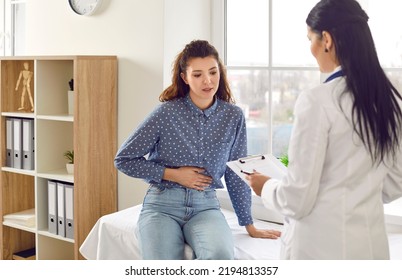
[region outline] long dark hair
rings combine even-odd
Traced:
[[[219,87],[215,95],[217,98],[230,103],[234,103],[234,100],[230,90],[224,66],[220,59],[217,50],[208,41],[202,40],[194,40],[185,46],[185,47],[177,56],[174,63],[172,71],[172,84],[163,91],[158,99],[162,102],[171,100],[183,97],[187,95],[189,91],[189,87],[183,80],[180,75],[182,73],[186,74],[188,62],[191,58],[204,58],[210,56],[214,57],[218,64],[220,75]]]
[[[400,94],[387,77],[380,65],[372,36],[367,22],[369,17],[356,0],[321,0],[310,12],[306,20],[307,25],[316,33],[322,36],[323,31],[329,32],[333,39],[336,54],[345,76],[347,88],[353,95],[353,107],[352,111],[353,121],[353,129],[357,133],[368,150],[374,162],[382,162],[387,155],[394,156],[399,147],[402,128],[402,113],[398,100],[402,99]]]

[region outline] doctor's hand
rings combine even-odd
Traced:
[[[258,229],[252,224],[246,226],[246,229],[250,236],[254,238],[259,238],[276,239],[280,237],[282,232],[274,230],[269,230],[263,229],[265,230]]]
[[[197,167],[188,166],[184,166],[179,168],[165,168],[165,173],[164,171],[163,179],[175,182],[187,188],[202,191],[212,183],[212,177],[204,174],[205,169]]]
[[[261,193],[264,185],[271,177],[264,175],[255,171],[251,174],[246,176],[245,178],[250,182],[250,185],[254,192],[259,196],[261,196]]]

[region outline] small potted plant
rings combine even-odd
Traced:
[[[288,154],[286,153],[282,155],[279,159],[282,163],[283,164],[287,167],[288,165]]]
[[[67,172],[70,174],[73,174],[74,168],[74,151],[72,150],[68,150],[64,153],[64,157],[68,160],[68,163],[66,165]]]
[[[74,81],[72,78],[68,83],[69,87],[68,94],[68,113],[69,115],[73,115],[74,113]]]

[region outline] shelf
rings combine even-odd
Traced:
[[[1,167],[1,170],[7,172],[13,173],[26,175],[31,176],[35,176],[35,171],[33,170],[20,169],[16,168],[8,167]]]
[[[27,118],[34,118],[34,113],[29,113],[13,112],[2,112],[1,115],[6,117],[10,117]]]
[[[39,173],[36,175],[39,177],[51,180],[65,181],[66,182],[74,183],[74,175],[72,174],[68,174],[65,168],[63,169],[51,170],[51,171]]]
[[[63,241],[71,243],[75,243],[74,239],[67,238],[57,235],[51,233],[46,229],[42,230],[38,230],[38,234],[49,237],[57,239]]]
[[[68,240],[64,240],[60,239],[56,236],[50,236],[41,234],[37,234],[37,241],[36,245],[37,253],[37,260],[73,260],[77,258],[75,252],[77,244],[73,243]]]
[[[39,115],[38,114],[37,119],[44,120],[50,120],[59,121],[72,122],[74,121],[74,117],[71,115]]]
[[[3,225],[6,226],[17,229],[29,232],[35,233],[36,231],[36,227],[29,227],[14,223],[8,222],[3,221]]]

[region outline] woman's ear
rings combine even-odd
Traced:
[[[330,33],[326,31],[323,31],[322,34],[322,39],[324,46],[326,50],[331,50],[331,49],[333,46],[333,42],[332,37]]]
[[[184,83],[188,85],[188,83],[186,79],[186,75],[184,73],[180,73],[180,76],[184,82]]]

